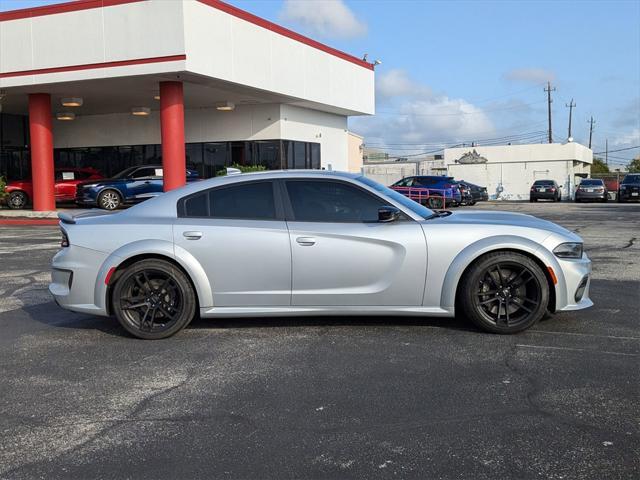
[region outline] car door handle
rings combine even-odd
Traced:
[[[316,241],[315,238],[311,237],[298,237],[296,240],[297,243],[302,246],[311,246],[315,245]]]
[[[184,237],[189,240],[196,240],[200,239],[203,235],[202,232],[198,231],[186,231],[182,233]]]

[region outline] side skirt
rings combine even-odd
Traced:
[[[413,307],[391,306],[298,306],[267,307],[254,306],[250,307],[224,307],[200,308],[200,317],[207,318],[257,317],[286,316],[372,316],[385,316],[389,315],[412,316],[453,317],[455,312],[436,307]]]

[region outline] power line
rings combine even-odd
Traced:
[[[485,109],[477,111],[471,112],[460,112],[438,113],[401,113],[397,111],[389,111],[377,110],[376,115],[412,116],[438,117],[439,116],[450,116],[473,115],[484,114],[488,112],[503,111],[517,109],[537,104],[542,103],[542,101],[535,102],[524,104],[508,107],[504,107],[492,109]]]
[[[608,153],[613,153],[617,152],[630,150],[640,148],[640,144],[635,146],[622,148],[608,151]],[[606,153],[605,151],[602,151],[598,152],[594,152],[594,154],[601,154]]]

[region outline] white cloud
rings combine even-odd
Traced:
[[[494,126],[486,114],[479,108],[463,99],[450,97],[443,94],[435,94],[431,88],[414,80],[404,70],[393,70],[377,76],[376,95],[378,103],[378,112],[375,116],[354,118],[350,122],[354,132],[365,135],[365,143],[387,145],[389,151],[396,147],[389,145],[394,143],[417,144],[421,143],[470,141],[490,137],[494,131]],[[415,153],[439,148],[435,146],[416,146],[414,150],[408,150],[398,151],[398,155]]]
[[[283,7],[279,14],[281,20],[296,24],[312,34],[324,37],[341,38],[353,38],[362,36],[367,33],[367,27],[365,23],[358,19],[352,10],[341,0],[285,0]]]
[[[503,76],[505,80],[515,82],[521,82],[525,83],[538,84],[550,81],[554,81],[556,77],[553,72],[540,68],[522,68],[520,69],[513,69],[507,72],[505,72]]]

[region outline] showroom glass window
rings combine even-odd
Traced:
[[[342,222],[357,223],[378,222],[378,209],[386,204],[381,199],[366,191],[350,184],[344,182],[323,180],[292,180],[286,182],[286,188],[293,213],[295,221],[308,222]]]

